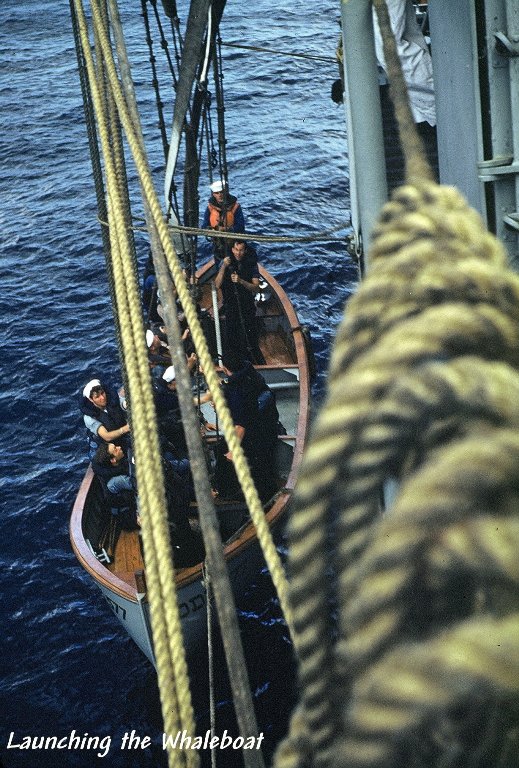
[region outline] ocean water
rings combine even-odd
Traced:
[[[68,538],[69,515],[87,460],[76,396],[85,381],[102,371],[117,378],[117,359],[68,5],[57,0],[0,0],[0,236],[2,371],[0,398],[2,410],[0,592],[0,761],[4,768],[86,768],[97,766],[160,768],[166,764],[161,745],[162,722],[154,670],[116,622],[104,600],[74,558]],[[349,209],[344,114],[330,99],[330,87],[338,72],[336,63],[228,48],[224,52],[229,175],[232,189],[238,194],[250,230],[267,234],[298,235],[320,232],[347,222]],[[357,271],[341,241],[260,246],[259,257],[289,293],[300,319],[312,331],[318,371],[314,389],[315,408],[323,397],[330,349],[345,302],[357,283]],[[295,670],[287,634],[267,574],[261,571],[240,604],[240,623],[260,732],[264,732],[267,763],[286,727],[295,696]],[[252,4],[229,0],[221,29],[224,41],[333,58],[338,35],[339,1],[317,0],[313,3],[260,0]],[[7,748],[10,733],[14,744],[25,736],[65,736],[72,733],[112,737],[108,756],[98,758],[93,750],[31,751]],[[139,43],[143,36],[139,2],[121,2],[138,87],[148,87],[151,76]],[[219,639],[215,641],[217,732],[233,727],[232,707]],[[202,652],[190,670],[193,698],[199,731],[208,729],[207,656]],[[150,142],[158,137],[151,112],[143,117],[151,161],[160,188],[162,161]],[[152,747],[125,753],[119,747],[124,732],[152,737]],[[238,757],[227,752],[218,765],[240,765]],[[146,260],[146,239],[137,236],[139,259]],[[186,20],[186,3],[179,2],[179,16]],[[153,101],[143,96],[144,111]]]

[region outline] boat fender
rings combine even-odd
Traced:
[[[310,331],[308,327],[303,325],[301,329],[305,346],[305,349],[308,361],[308,367],[310,379],[313,380],[316,375],[316,363],[312,340]]]

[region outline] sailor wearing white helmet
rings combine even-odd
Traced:
[[[236,197],[230,194],[226,181],[221,179],[213,182],[210,186],[211,193],[204,216],[202,224],[202,229],[212,229],[216,231],[239,233],[245,232],[245,222],[241,207]],[[214,257],[218,261],[230,252],[230,241],[224,238],[213,238]]]

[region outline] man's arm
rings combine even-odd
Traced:
[[[235,431],[241,443],[245,434],[245,429],[246,428],[241,425],[237,424],[235,426]],[[232,453],[229,449],[224,455],[229,461],[233,461]]]
[[[97,433],[101,438],[107,442],[110,442],[119,438],[126,434],[131,430],[128,424],[127,424],[115,430],[109,431],[102,424],[99,428]]]
[[[242,286],[253,293],[257,293],[259,286],[259,278],[252,277],[252,282],[248,282],[241,278],[239,276],[236,272],[231,274],[231,279],[233,282]]]

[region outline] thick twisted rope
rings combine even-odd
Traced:
[[[515,613],[503,618],[479,618],[461,622],[452,630],[446,630],[426,643],[410,643],[399,647],[371,669],[366,678],[360,678],[353,691],[350,720],[353,724],[339,746],[344,762],[338,759],[335,764],[361,768],[441,765],[447,768],[485,766],[496,768],[514,768],[517,764],[517,723],[519,712],[517,701],[519,659],[517,637],[519,614]],[[435,739],[424,740],[422,725],[426,721],[434,725]],[[489,713],[489,722],[474,712],[474,700],[480,710]]]
[[[485,674],[483,660],[492,656],[494,635],[489,635],[488,648],[477,655],[480,673],[465,669],[467,677],[433,708],[426,705],[431,676],[420,675],[442,643],[435,639],[439,630],[451,631],[451,649],[464,642],[465,622],[472,613],[485,610],[498,628],[504,611],[511,613],[503,622],[519,631],[517,616],[518,572],[511,553],[517,550],[518,525],[511,515],[516,511],[517,441],[519,378],[519,280],[506,266],[506,253],[456,191],[431,183],[404,106],[405,86],[400,76],[394,92],[401,121],[407,122],[403,143],[411,185],[401,188],[384,208],[373,236],[370,273],[349,305],[333,348],[327,401],[314,428],[297,485],[290,528],[290,575],[302,694],[288,737],[277,752],[276,766],[406,766],[489,765],[488,755],[506,756],[518,735],[508,721],[493,716],[509,699],[518,702],[517,667],[505,686],[503,668],[496,664],[491,701],[484,697],[478,721],[488,741],[479,749],[451,721],[451,708],[470,705]],[[393,657],[404,666],[409,643],[415,643],[414,659],[423,654],[419,670],[405,673],[409,696],[401,707],[391,699]],[[381,499],[389,480],[400,483],[397,499],[383,517]],[[495,601],[495,581],[505,590],[506,600]],[[371,683],[371,668],[377,670],[376,685]],[[447,689],[449,670],[442,675]],[[407,718],[401,711],[414,708]]]
[[[344,717],[342,747],[349,766],[435,765],[428,761],[436,748],[438,764],[450,765],[449,759],[463,754],[463,765],[497,765],[503,746],[514,743],[517,755],[517,707],[519,700],[519,656],[517,638],[519,615],[517,611],[519,572],[516,554],[519,541],[519,523],[517,519],[519,451],[516,408],[511,427],[495,429],[476,427],[463,439],[455,442],[407,480],[391,512],[379,522],[370,546],[358,568],[356,582],[343,619],[349,635],[338,646],[338,660],[343,663],[342,678],[350,680],[350,702]],[[490,731],[484,740],[481,733],[475,746],[473,733],[464,733],[457,720],[461,711],[463,721],[476,717],[481,727]],[[501,707],[516,707],[515,722],[492,723],[494,701]],[[408,750],[421,744],[421,757],[411,764]],[[441,748],[433,745],[441,739]]]
[[[389,454],[381,464],[381,453],[373,453],[369,461],[363,458],[362,429],[380,416],[375,403],[381,403],[386,391],[409,369],[425,367],[428,361],[476,354],[517,364],[519,345],[518,327],[519,282],[516,276],[496,268],[492,261],[476,262],[470,242],[460,256],[461,270],[453,277],[453,262],[432,262],[430,256],[422,280],[413,280],[414,272],[402,270],[400,262],[388,279],[388,262],[376,263],[355,299],[350,302],[348,316],[338,333],[331,364],[330,388],[327,405],[318,421],[297,486],[297,498],[304,510],[292,519],[291,589],[295,602],[307,594],[305,610],[298,609],[295,618],[300,654],[307,656],[308,664],[302,670],[302,684],[310,696],[307,714],[312,735],[320,739],[319,752],[331,737],[336,706],[324,693],[333,682],[330,640],[336,628],[327,608],[332,598],[327,571],[348,562],[354,564],[366,546],[370,524],[378,517],[384,474],[390,471],[395,459]],[[331,537],[341,542],[331,560],[326,554]],[[330,523],[334,509],[346,509],[340,525]],[[348,473],[347,485],[340,484],[341,473]],[[498,266],[503,261],[503,254],[494,260]],[[382,431],[377,421],[372,429]],[[468,299],[463,303],[459,300],[464,294]]]
[[[454,264],[428,262],[424,280],[413,281],[413,273],[406,287],[400,263],[391,275],[387,262],[375,264],[349,310],[335,344],[328,402],[317,423],[300,476],[291,526],[291,590],[295,607],[294,618],[302,662],[301,673],[306,720],[317,762],[327,762],[336,751],[335,740],[344,728],[337,718],[340,708],[334,689],[340,679],[348,692],[355,659],[360,654],[367,666],[400,634],[404,621],[395,606],[395,595],[406,603],[410,578],[405,564],[415,557],[420,562],[420,550],[406,551],[402,542],[416,541],[416,530],[407,525],[395,550],[400,567],[372,578],[368,564],[361,569],[375,535],[386,553],[388,538],[377,530],[381,493],[387,478],[403,479],[427,454],[462,433],[467,419],[478,425],[469,445],[451,460],[457,477],[449,479],[449,490],[458,506],[455,479],[461,483],[461,499],[467,492],[467,477],[473,482],[489,471],[488,462],[473,472],[460,461],[464,454],[475,463],[474,447],[491,438],[496,423],[512,424],[517,421],[518,385],[515,372],[519,362],[519,282],[516,275],[502,270],[499,259],[477,263],[469,243],[458,273],[453,272]],[[368,601],[363,622],[353,622],[362,606],[355,588],[366,591],[371,589],[383,605]],[[341,614],[338,627],[328,608],[331,600],[337,600]],[[427,486],[411,498],[429,500],[434,493]],[[330,588],[329,571],[339,571],[336,594]],[[488,451],[491,463],[498,458],[494,445]],[[395,309],[393,294],[400,292],[402,300]],[[345,639],[334,646],[335,632]],[[470,509],[477,508],[477,500],[471,499]],[[389,286],[385,294],[381,289],[384,283]],[[445,505],[445,493],[439,497]]]
[[[173,564],[167,525],[167,515],[162,476],[159,444],[155,421],[148,362],[144,341],[144,334],[137,277],[128,242],[127,218],[117,180],[117,171],[111,151],[113,144],[90,50],[86,21],[80,0],[76,0],[75,6],[81,38],[105,161],[109,206],[110,235],[117,309],[120,320],[124,362],[128,375],[130,401],[140,508],[143,519],[143,540],[145,548],[150,599],[151,620],[154,629],[155,651],[162,703],[165,731],[173,733],[185,727],[190,734],[195,732],[176,596]],[[197,765],[197,755],[170,751],[170,766]],[[94,2],[92,9],[97,38],[102,49],[106,34],[103,28],[102,13]]]

